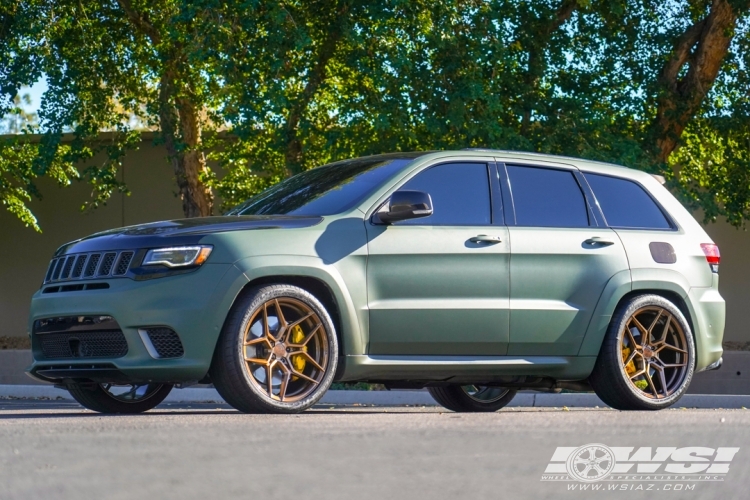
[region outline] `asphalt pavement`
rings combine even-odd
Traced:
[[[243,415],[220,403],[167,403],[141,416],[106,416],[87,411],[71,401],[0,399],[0,499],[134,499],[147,498],[348,499],[579,498],[593,495],[599,498],[746,498],[750,473],[750,410],[717,410],[676,409],[657,412],[622,412],[606,409],[508,408],[493,414],[455,414],[434,406],[350,406],[322,405],[299,415]],[[726,474],[687,477],[673,474],[609,477],[599,481],[550,480],[546,473],[557,447],[576,447],[595,442],[616,449],[650,447],[649,455],[661,448],[703,447],[691,455],[695,460],[720,447],[741,449],[722,467]],[[652,466],[658,459],[658,452],[650,458]]]

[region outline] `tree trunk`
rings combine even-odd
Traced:
[[[651,127],[653,154],[655,161],[664,164],[678,145],[681,135],[689,122],[699,110],[705,97],[716,79],[733,37],[737,19],[737,13],[727,0],[713,0],[708,15],[687,29],[676,41],[673,52],[663,68],[659,80],[663,90],[657,99],[657,113]],[[687,71],[683,78],[678,77],[687,64]],[[679,177],[679,169],[675,166],[675,175]]]
[[[176,87],[179,64],[187,64],[181,56],[179,46],[165,51],[161,77],[159,87],[159,119],[161,132],[170,161],[172,165],[182,202],[184,215],[189,218],[213,215],[213,193],[200,179],[201,174],[207,172],[205,157],[201,151],[201,131],[198,113],[195,103],[189,99],[190,93]],[[133,7],[130,0],[118,0],[119,4],[135,28],[149,39],[156,49],[162,44],[161,34],[149,21],[147,16],[140,13]]]
[[[189,99],[182,97],[175,97],[173,71],[167,68],[160,82],[160,126],[168,156],[174,172],[185,217],[212,216],[213,204],[213,196],[211,191],[201,180],[199,176],[207,170],[204,154],[199,150],[201,143],[201,131],[195,106]],[[172,103],[172,98],[176,102],[176,108]]]

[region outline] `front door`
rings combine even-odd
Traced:
[[[428,192],[432,198],[434,213],[429,217],[400,222],[389,226],[368,224],[368,253],[367,280],[370,323],[368,354],[373,355],[502,355],[507,352],[509,317],[509,249],[507,228],[493,216],[492,204],[500,204],[499,195],[491,195],[490,175],[496,176],[493,163],[446,163],[426,168],[406,182],[400,189]]]
[[[508,355],[576,355],[579,349],[596,305],[607,283],[615,274],[630,269],[622,243],[615,232],[596,220],[585,197],[574,170],[546,168],[508,164],[506,168],[515,214],[515,223],[509,227],[512,254],[510,268],[511,281],[510,298],[510,342]]]

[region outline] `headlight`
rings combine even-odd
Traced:
[[[165,265],[171,268],[175,267],[196,266],[202,265],[208,258],[212,250],[211,246],[202,245],[198,246],[190,246],[163,248],[149,250],[144,259],[142,265]]]

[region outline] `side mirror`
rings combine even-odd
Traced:
[[[426,192],[418,191],[403,190],[394,192],[390,198],[388,211],[376,213],[373,218],[374,222],[388,224],[404,220],[426,217],[433,214],[433,208],[430,195]]]

